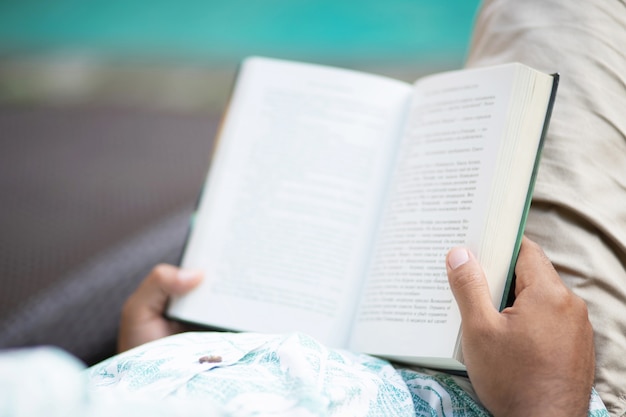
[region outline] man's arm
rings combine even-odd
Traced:
[[[122,311],[120,327],[118,338],[118,352],[122,352],[145,343],[186,330],[184,326],[180,323],[168,320],[163,316],[170,297],[183,294],[189,292],[199,284],[203,277],[200,272],[180,269],[171,265],[162,264],[155,267],[125,303]]]
[[[476,393],[486,408],[496,416],[586,416],[594,377],[594,355],[593,334],[585,303],[566,287],[539,246],[525,237],[516,266],[516,298],[513,306],[499,312],[493,307],[484,273],[471,253],[464,248],[455,248],[448,253],[447,264],[449,281],[462,315],[462,346],[469,377]]]

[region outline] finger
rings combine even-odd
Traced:
[[[188,292],[199,284],[203,277],[201,273],[193,270],[181,269],[171,265],[162,264],[155,267],[141,284],[129,300],[131,305],[131,309],[160,314],[164,312],[167,302],[171,296],[180,295]]]
[[[530,287],[537,286],[543,290],[550,288],[561,289],[565,289],[565,287],[549,259],[538,244],[524,236],[515,269],[516,275],[516,289],[515,287],[516,298],[523,291]]]
[[[484,272],[471,252],[464,248],[452,248],[447,256],[446,263],[449,283],[461,313],[462,319],[466,324],[479,320],[481,321],[497,313],[497,311],[493,305]]]

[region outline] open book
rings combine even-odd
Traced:
[[[183,255],[182,266],[205,271],[205,280],[195,291],[170,303],[169,317],[221,329],[276,333],[303,331],[331,346],[355,350],[420,365],[464,370],[460,348],[460,315],[447,281],[445,255],[452,246],[465,245],[473,251],[487,274],[494,305],[501,307],[508,291],[528,209],[543,136],[546,131],[558,78],[518,64],[450,72],[424,77],[412,85],[384,77],[329,67],[254,57],[242,63]]]

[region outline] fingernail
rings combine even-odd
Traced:
[[[450,252],[448,256],[448,263],[449,267],[453,270],[466,263],[469,259],[469,254],[467,250],[463,248],[453,248]]]
[[[198,276],[199,272],[195,270],[185,269],[179,269],[178,272],[178,278],[181,280],[190,280],[195,278]]]

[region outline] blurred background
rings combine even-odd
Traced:
[[[461,67],[465,53],[478,0],[449,0],[437,1],[415,0],[256,0],[108,0],[19,0],[0,0],[0,52],[2,60],[2,100],[54,100],[64,104],[84,99],[89,93],[112,104],[141,104],[158,107],[222,105],[237,63],[245,56],[261,55],[363,69],[411,80],[423,73]]]
[[[210,148],[240,60],[250,54],[327,64],[371,72],[411,81],[425,74],[462,67],[479,0],[316,0],[97,0],[0,0],[0,281],[0,348],[44,344],[61,346],[90,364],[112,353],[121,303],[156,262],[176,262],[184,241],[189,216],[208,167]]]

